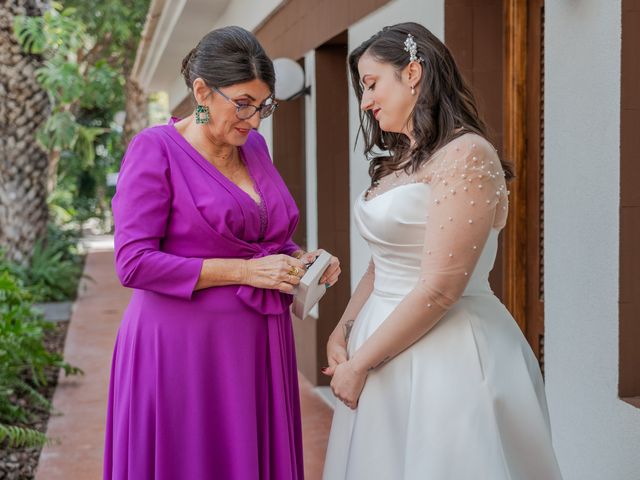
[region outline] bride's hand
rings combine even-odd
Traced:
[[[338,280],[340,273],[341,273],[340,262],[338,258],[332,255],[329,265],[320,280],[320,283],[323,283],[329,286],[333,286]],[[303,255],[299,258],[306,263],[309,263],[315,260],[321,253],[326,251],[322,249],[319,249],[312,252],[309,252]]]
[[[330,386],[335,396],[340,400],[348,407],[354,411],[357,407],[359,398],[365,384],[368,372],[356,370],[351,362],[347,361],[339,364],[336,366]]]
[[[328,366],[322,370],[322,373],[328,376],[333,376],[336,366],[347,361],[348,359],[347,346],[344,337],[338,332],[334,332],[329,338],[327,344],[327,352]]]

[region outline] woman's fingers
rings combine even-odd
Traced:
[[[329,266],[323,274],[320,280],[320,283],[328,284],[331,286],[336,283],[341,272],[340,266],[340,262],[338,258],[334,256],[332,256]],[[326,250],[323,249],[319,249],[312,252],[309,252],[301,257],[302,260],[305,260],[309,256],[312,260],[316,258]]]
[[[340,263],[338,258],[334,256],[333,256],[330,262],[329,266],[326,270],[323,275],[323,279],[327,279],[331,278],[337,273],[339,273],[340,269]],[[327,284],[327,281],[323,282]]]
[[[300,282],[300,279],[306,271],[304,262],[286,255],[278,255],[273,259],[276,263],[276,271],[270,275],[273,284],[270,288],[277,289],[286,293],[293,293],[293,287],[297,286]]]
[[[355,410],[357,406],[358,402],[358,399],[352,397],[347,395],[344,395],[337,393],[334,391],[334,395],[337,398],[349,408],[353,410]]]
[[[352,368],[349,362],[345,363],[341,363],[336,366],[330,383],[332,391],[336,397],[342,401],[347,406],[353,410],[357,407],[359,398],[367,378]]]
[[[354,399],[349,396],[343,395],[340,391],[336,390],[332,385],[331,387],[332,391],[335,397],[343,403],[349,408],[353,410],[355,410],[355,409],[357,405],[357,399]]]
[[[328,367],[322,370],[322,373],[328,376],[332,376],[335,371],[336,367],[340,364],[348,361],[348,356],[346,350],[341,348],[333,348],[331,352],[328,353]]]
[[[321,279],[321,283],[329,284],[332,286],[337,282],[341,271],[339,264],[335,267],[329,267]]]
[[[308,252],[300,257],[300,260],[306,265],[314,262],[318,255],[313,252]]]
[[[331,365],[327,367],[325,367],[322,371],[322,373],[327,376],[333,376],[333,375],[335,371],[335,367],[338,365]]]
[[[329,365],[332,365],[332,363],[337,364],[342,363],[348,360],[348,355],[345,343],[344,345],[330,338],[327,345],[327,356],[329,361]]]
[[[278,290],[282,292],[282,293],[293,294],[294,292],[294,287],[291,283],[282,282],[275,288]]]
[[[293,293],[293,288],[299,284],[302,277],[306,272],[305,262],[290,256],[282,254],[277,254],[251,260],[251,267],[252,285],[261,288],[280,290],[286,293]]]
[[[335,361],[336,359],[336,364],[339,364],[348,361],[347,351],[342,349],[337,352],[334,355]]]
[[[337,282],[341,273],[341,269],[339,267],[338,270],[329,275],[324,283],[328,283],[332,286]]]
[[[299,279],[303,276],[306,271],[305,263],[301,260],[296,258],[282,255],[284,257],[280,266],[280,270],[281,274],[297,276]]]

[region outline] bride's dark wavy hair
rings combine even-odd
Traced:
[[[408,173],[413,173],[428,160],[433,153],[454,139],[466,133],[475,133],[487,139],[487,127],[480,117],[473,94],[461,75],[450,51],[438,38],[422,25],[412,22],[408,22],[385,27],[351,52],[348,61],[353,86],[359,105],[363,95],[363,86],[359,78],[358,61],[366,53],[379,62],[390,64],[396,69],[398,80],[402,71],[410,62],[410,55],[403,47],[409,33],[417,44],[417,54],[421,59],[422,71],[418,98],[411,114],[415,146],[411,150],[409,140],[404,134],[383,131],[370,110],[359,112],[361,129],[364,136],[365,154],[370,161],[369,173],[372,185],[387,174],[403,169]],[[513,177],[513,169],[510,163],[500,160],[507,180]],[[390,156],[379,156],[379,150],[390,152]]]

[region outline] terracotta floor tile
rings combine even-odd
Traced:
[[[314,390],[312,385],[303,375],[299,374],[299,378],[301,397],[301,401],[305,479],[308,480],[317,480],[321,479],[330,427],[332,418],[333,411],[325,402]]]

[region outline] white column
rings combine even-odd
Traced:
[[[268,147],[269,153],[273,162],[273,116],[272,116],[265,119],[261,120],[260,125],[258,130],[262,136],[263,136]]]
[[[315,51],[311,51],[305,55],[305,85],[311,85],[311,94],[305,96],[305,136],[306,178],[307,240],[307,246],[309,251],[314,250],[318,248],[318,214],[317,191],[317,176],[316,172],[317,166],[316,98],[315,65]]]

